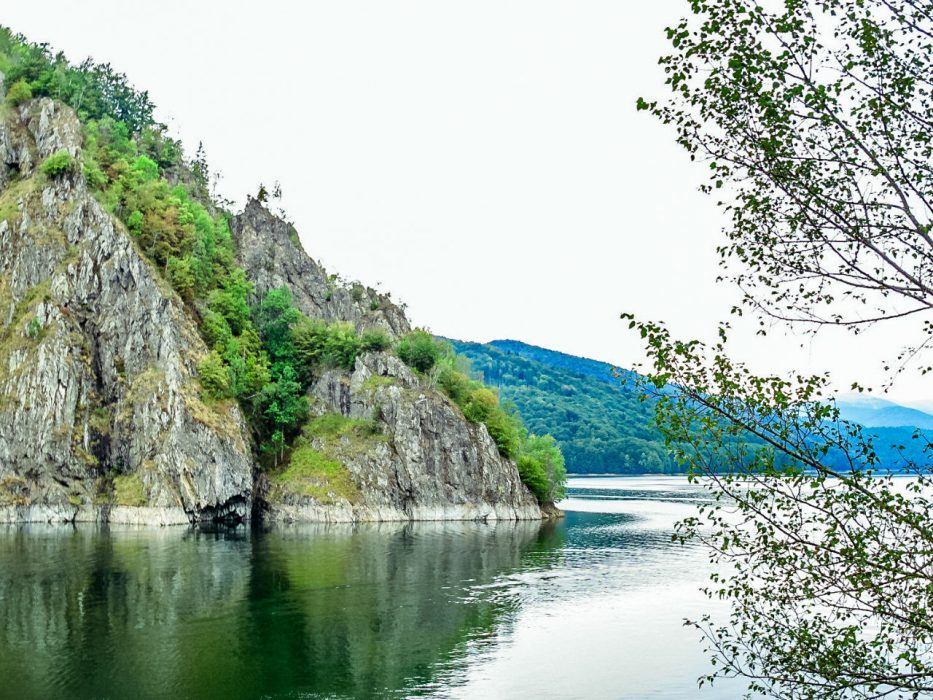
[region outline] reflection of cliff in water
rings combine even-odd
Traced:
[[[512,603],[473,593],[502,575],[528,565],[528,556],[539,566],[562,540],[552,527],[527,522],[515,524],[431,523],[283,527],[262,533],[165,530],[105,530],[31,526],[0,529],[0,673],[4,694],[13,697],[251,697],[303,693],[361,697],[390,694],[429,681],[436,666],[466,640],[491,635]]]
[[[540,524],[532,523],[488,525],[476,524],[415,523],[400,525],[387,524],[364,527],[305,526],[281,529],[255,541],[250,596],[251,603],[268,600],[270,586],[287,602],[285,617],[257,604],[243,620],[242,638],[272,652],[270,664],[257,669],[261,687],[271,692],[297,686],[307,691],[361,697],[369,693],[386,694],[429,678],[433,667],[465,637],[491,633],[503,607],[487,601],[464,602],[471,590],[518,566],[524,551],[535,543]]]

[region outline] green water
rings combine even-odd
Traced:
[[[587,480],[574,483],[567,520],[556,524],[527,523],[490,525],[468,523],[290,527],[259,531],[22,526],[0,529],[0,698],[24,698],[501,697],[735,698],[721,691],[697,693],[695,679],[705,663],[694,636],[684,631],[680,618],[697,610],[696,588],[704,572],[701,554],[670,544],[670,525],[687,510],[696,494],[681,481]]]

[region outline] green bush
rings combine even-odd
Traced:
[[[172,256],[167,260],[166,270],[166,274],[173,287],[184,300],[189,302],[193,301],[195,295],[196,279],[196,273],[195,264],[191,257],[187,256],[183,258],[179,258]]]
[[[215,399],[224,398],[229,395],[230,383],[228,371],[223,359],[216,350],[212,350],[206,357],[199,362],[197,369],[202,387],[208,396]]]
[[[320,320],[303,317],[292,329],[295,358],[303,376],[311,377],[319,367],[338,368],[352,371],[358,354],[365,349],[372,349],[364,345],[364,341],[370,344],[381,345],[388,342],[388,338],[359,337],[352,324],[338,322],[330,324]]]
[[[566,471],[563,456],[559,447],[551,435],[538,436],[529,434],[522,442],[519,454],[516,461],[519,473],[523,481],[532,491],[540,503],[552,503],[564,497],[565,491]]]
[[[335,323],[327,326],[326,339],[323,356],[324,365],[330,367],[352,370],[360,349],[360,340],[353,325],[348,323]]]
[[[45,159],[40,168],[42,173],[51,178],[56,178],[73,171],[75,167],[75,159],[71,154],[64,150],[60,150]]]
[[[463,373],[456,370],[449,366],[444,366],[438,374],[437,383],[439,388],[447,395],[459,406],[463,408],[466,404],[477,382],[472,381]]]
[[[141,211],[135,210],[126,218],[126,226],[131,232],[137,235],[141,233],[143,222],[144,224],[144,217]]]
[[[17,106],[31,99],[33,95],[30,84],[23,80],[18,80],[12,84],[7,92],[6,101],[13,106]]]
[[[364,332],[360,338],[360,351],[364,352],[373,351],[383,351],[388,350],[391,346],[391,341],[388,335],[383,331],[379,329],[372,329]]]
[[[26,329],[27,336],[32,339],[37,339],[43,331],[43,325],[38,317],[34,317],[28,322]]]
[[[295,351],[295,356],[297,361],[304,373],[310,375],[317,366],[322,363],[327,343],[328,328],[326,323],[320,320],[305,317],[295,324],[292,330],[292,335]]]
[[[430,371],[447,351],[445,345],[434,338],[431,334],[424,330],[418,329],[407,334],[399,341],[396,351],[398,357],[409,366],[422,373]]]

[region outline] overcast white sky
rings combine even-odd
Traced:
[[[625,2],[618,0],[511,0],[233,3],[166,0],[139,4],[110,0],[7,2],[0,21],[36,41],[47,41],[76,61],[88,56],[111,63],[152,95],[164,120],[192,151],[203,140],[211,165],[223,173],[222,192],[239,203],[262,182],[281,181],[285,207],[309,252],[333,272],[381,287],[408,304],[411,319],[439,334],[478,341],[512,338],[629,367],[639,359],[640,344],[617,318],[622,310],[665,321],[682,337],[709,337],[737,297],[733,289],[716,283],[715,247],[724,221],[712,202],[695,191],[703,175],[673,143],[673,133],[633,107],[637,96],[663,96],[663,78],[655,62],[665,48],[663,29],[687,10],[684,0]],[[907,331],[889,326],[868,336],[825,335],[815,341],[779,331],[762,340],[744,332],[736,351],[760,370],[833,371],[839,386],[879,380],[882,359],[892,357]],[[896,386],[891,397],[904,401],[932,398],[931,385],[911,373]]]

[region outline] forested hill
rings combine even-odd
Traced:
[[[574,356],[512,340],[497,340],[484,344],[450,340],[456,351],[470,359],[474,373],[498,389],[503,400],[513,402],[529,430],[537,434],[551,433],[560,444],[570,473],[674,473],[683,471],[667,453],[660,434],[652,423],[653,407],[640,401],[633,387],[623,385],[610,364]],[[915,428],[879,426],[860,416],[876,437],[874,446],[881,465],[898,471],[906,468],[905,460],[926,463],[925,446],[933,440],[933,430],[915,434]],[[848,461],[836,449],[827,456],[827,466],[846,470]],[[843,399],[839,405],[848,419],[855,420],[845,412],[852,399]]]
[[[510,354],[518,355],[524,358],[575,374],[593,378],[619,387],[620,381],[613,373],[615,368],[610,364],[595,360],[579,357],[513,340],[493,340],[487,345]],[[636,376],[633,372],[622,370],[622,376]]]
[[[667,454],[660,435],[652,423],[653,407],[640,401],[634,388],[622,385],[609,364],[577,357],[511,340],[498,340],[483,344],[450,340],[456,351],[471,360],[474,372],[481,375],[486,383],[498,388],[503,399],[514,403],[529,429],[535,433],[550,433],[558,440],[564,453],[568,471],[579,473],[668,473],[678,471],[678,466]]]

